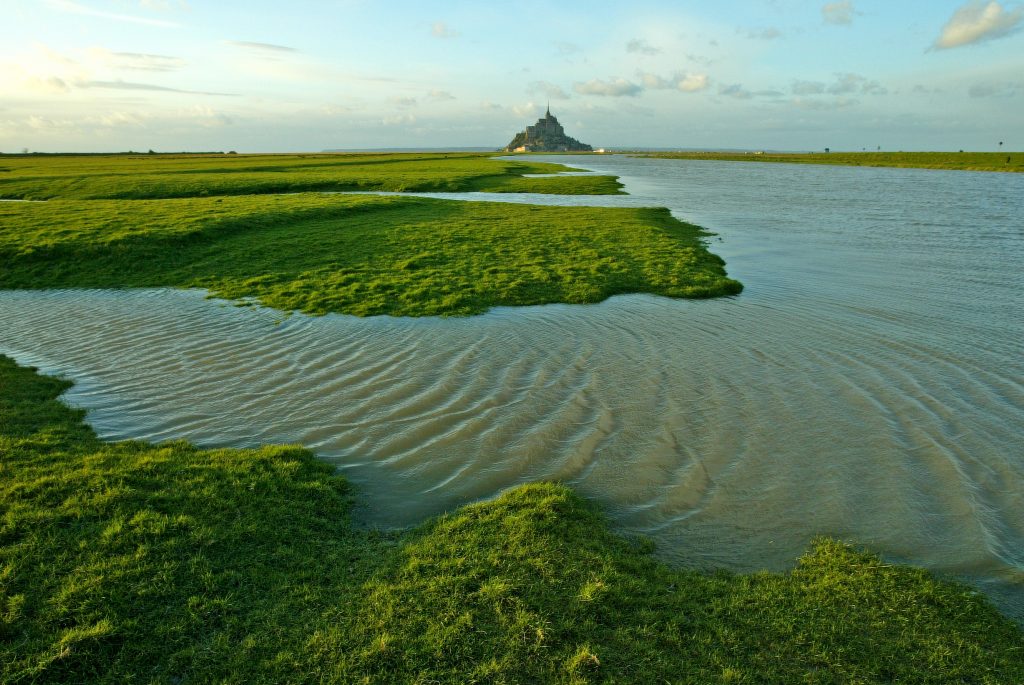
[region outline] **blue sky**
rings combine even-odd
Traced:
[[[501,146],[542,113],[547,100],[570,134],[597,147],[687,147],[813,150],[822,149],[969,150],[1024,149],[1024,4],[989,0],[650,2],[429,2],[165,0],[4,0],[0,37],[0,151],[220,150],[255,151],[313,151],[336,148]]]

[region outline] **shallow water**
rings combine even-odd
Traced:
[[[1022,175],[696,161],[556,156],[551,160],[621,175],[631,195],[596,198],[529,196],[546,203],[669,206],[678,217],[717,231],[711,245],[746,288],[740,297],[701,302],[626,295],[598,305],[504,308],[466,320],[283,316],[273,310],[234,307],[188,290],[0,292],[0,351],[77,380],[68,401],[88,409],[90,421],[104,438],[189,439],[207,446],[299,441],[340,466],[363,492],[360,518],[373,525],[402,526],[525,481],[560,478],[601,503],[619,530],[653,536],[661,556],[675,563],[740,570],[787,568],[817,533],[855,539],[891,557],[966,578],[989,592],[1009,615],[1024,618],[1024,184]]]

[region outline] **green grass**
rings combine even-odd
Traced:
[[[1024,152],[983,153],[979,152],[842,152],[820,153],[766,153],[762,154],[719,152],[668,152],[664,153],[641,153],[646,157],[762,162],[817,164],[856,166],[914,168],[981,171],[1024,172]]]
[[[565,172],[565,166],[547,163],[502,160],[488,154],[434,154],[198,155],[23,156],[0,157],[0,198],[41,200],[52,199],[146,199],[257,194],[273,194],[316,191],[525,192],[568,194],[620,194],[622,185],[612,176],[524,178],[523,174]]]
[[[613,536],[597,509],[557,484],[526,485],[400,533],[386,534],[354,528],[348,518],[353,496],[342,480],[300,447],[201,450],[185,443],[102,442],[56,397],[70,384],[34,373],[0,356],[0,681],[7,683],[322,683],[465,682],[1024,683],[1024,634],[975,592],[909,567],[895,566],[834,540],[819,540],[790,573],[739,575],[670,569],[650,558],[650,544]]]
[[[257,298],[267,306],[316,314],[340,312],[358,315],[469,315],[494,306],[597,302],[617,293],[646,292],[675,297],[707,297],[740,292],[740,284],[726,277],[721,259],[706,250],[701,229],[675,220],[666,209],[551,207],[401,197],[308,195],[241,196],[143,200],[54,200],[42,203],[0,203],[0,288],[199,286],[228,299]]]

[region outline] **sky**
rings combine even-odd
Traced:
[[[995,0],[765,0],[644,2],[474,0],[467,2],[321,0],[0,0],[0,152],[43,151],[202,150],[258,152],[440,147],[501,147],[550,107],[570,135],[596,147],[699,148],[786,150],[1024,150],[1024,3]]]

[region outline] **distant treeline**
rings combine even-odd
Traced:
[[[0,156],[5,157],[58,157],[89,156],[96,157],[130,155],[213,155],[238,154],[234,151],[201,151],[157,152],[152,150],[146,151],[134,151],[133,150],[118,152],[19,152],[21,153],[0,152]]]

